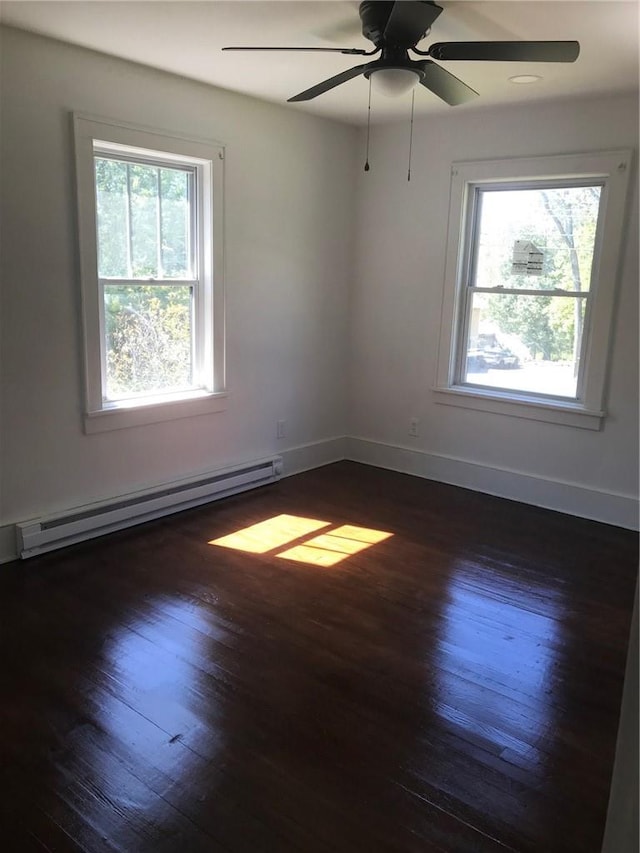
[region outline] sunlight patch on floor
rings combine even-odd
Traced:
[[[351,556],[391,537],[393,533],[347,524],[309,539],[275,555],[279,558],[322,566],[332,566]],[[264,554],[278,549],[297,540],[303,539],[318,530],[332,526],[330,522],[287,514],[283,514],[242,529],[231,534],[212,540],[208,544],[256,554]]]
[[[209,541],[209,544],[257,554],[265,553],[329,525],[329,522],[286,514],[282,514],[262,522],[255,524],[223,537]]]
[[[321,566],[332,566],[350,556],[368,548],[377,543],[385,540],[393,535],[387,532],[350,525],[344,525],[330,532],[322,534],[277,555],[281,558],[299,562],[310,563]]]

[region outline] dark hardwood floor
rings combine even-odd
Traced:
[[[218,503],[0,570],[1,703],[0,844],[6,851],[99,851],[209,853],[436,851],[443,853],[599,853],[605,819],[638,557],[635,533],[353,463],[338,463]],[[275,517],[278,521],[238,537],[244,550],[210,542]],[[322,528],[287,518],[282,515],[325,522]]]

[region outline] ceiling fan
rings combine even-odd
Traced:
[[[433,43],[426,52],[415,47],[428,33],[443,9],[431,0],[398,0],[392,3],[385,0],[364,0],[359,7],[363,36],[373,43],[374,49],[370,51],[354,48],[306,47],[227,47],[222,50],[278,50],[335,52],[351,55],[372,56],[379,53],[379,58],[344,71],[288,99],[288,102],[308,101],[360,75],[368,79],[374,88],[387,95],[401,95],[412,89],[419,83],[451,106],[462,104],[478,96],[477,92],[432,60],[551,62],[573,62],[578,58],[580,47],[578,41],[513,41],[447,42]],[[408,52],[431,58],[421,60],[411,59]]]

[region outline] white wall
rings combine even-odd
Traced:
[[[7,28],[2,40],[2,463],[2,525],[283,450],[343,435],[346,420],[344,370],[346,359],[348,289],[352,262],[355,130],[157,71]],[[74,110],[217,141],[226,145],[225,220],[229,407],[224,413],[87,436],[82,431],[81,363],[72,140],[69,113]],[[287,439],[275,441],[276,420],[286,419]]]
[[[411,183],[407,183],[408,122],[372,128],[370,173],[359,172],[357,267],[352,298],[350,413],[350,457],[626,526],[637,525],[638,435],[638,264],[637,163],[632,177],[633,193],[615,323],[607,418],[603,431],[595,432],[436,404],[429,393],[435,379],[446,242],[450,163],[455,160],[496,159],[638,146],[638,102],[632,96],[581,100],[488,110],[464,109],[415,122]],[[420,418],[420,438],[408,438],[409,418]]]
[[[431,398],[440,320],[450,161],[548,154],[638,145],[637,98],[597,99],[491,110],[463,109],[416,122],[412,182],[407,184],[408,122],[373,128],[369,174],[361,172],[365,141],[354,129],[67,45],[11,29],[2,30],[2,233],[0,558],[11,554],[14,522],[283,450],[293,466],[303,467],[341,455],[628,526],[636,523],[638,436],[638,318],[637,178],[627,236],[611,366],[609,416],[601,433],[436,405]],[[70,111],[74,110],[215,140],[226,144],[226,236],[229,408],[224,413],[87,436],[82,431],[80,324]],[[420,417],[420,438],[408,438],[408,418]],[[275,440],[275,422],[286,418],[288,438]]]

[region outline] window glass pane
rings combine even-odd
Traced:
[[[160,278],[158,259],[158,216],[159,212],[158,197],[158,169],[154,167],[128,163],[129,177],[129,197],[131,240],[131,278]]]
[[[581,187],[541,188],[521,190],[483,190],[479,192],[480,214],[473,286],[490,288],[561,289],[575,291],[589,291],[601,189],[600,185]]]
[[[192,278],[191,249],[191,211],[193,171],[120,161],[105,157],[95,157],[98,250],[98,273],[100,278]]]
[[[463,381],[470,384],[556,396],[575,398],[577,393],[577,382],[586,304],[586,297],[568,297],[553,295],[529,295],[473,293],[463,371]]]
[[[161,260],[164,278],[191,278],[190,245],[190,205],[192,173],[182,170],[163,168],[159,170],[161,205]]]
[[[105,285],[104,307],[106,348],[106,399],[119,399],[142,394],[165,393],[193,388],[192,343],[192,286],[134,285]]]
[[[127,169],[125,163],[103,158],[95,158],[95,170],[97,217],[98,267],[98,274],[100,278],[112,277],[129,278],[128,247],[128,208]]]

